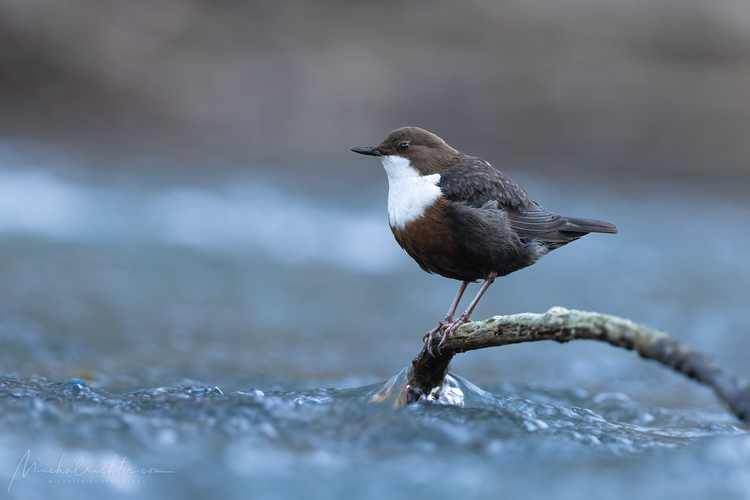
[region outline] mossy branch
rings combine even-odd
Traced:
[[[653,359],[714,389],[717,394],[727,402],[734,413],[743,421],[750,421],[750,383],[739,375],[717,364],[713,358],[697,351],[663,332],[652,330],[628,320],[603,314],[586,312],[555,307],[543,314],[533,314],[529,313],[494,317],[487,320],[469,323],[460,327],[453,338],[446,342],[439,355],[432,357],[424,349],[414,360],[408,375],[408,383],[404,395],[406,404],[419,400],[423,394],[429,394],[441,384],[454,354],[489,347],[544,340],[552,340],[563,343],[578,339],[593,339],[635,351],[643,357]]]

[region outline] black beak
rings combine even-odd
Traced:
[[[376,157],[382,156],[382,155],[379,150],[375,147],[356,147],[351,149],[351,151],[361,154],[373,156],[378,156]]]

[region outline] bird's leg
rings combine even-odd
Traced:
[[[440,321],[437,327],[427,332],[423,337],[423,342],[427,339],[427,352],[432,356],[432,343],[433,337],[447,325],[452,323],[454,319],[454,316],[461,298],[469,282],[470,281],[464,281],[461,286],[443,321]]]
[[[448,338],[452,338],[455,331],[463,324],[469,322],[470,315],[471,315],[479,300],[493,282],[497,276],[497,272],[490,272],[486,277],[484,282],[464,313],[461,314],[457,319],[446,326],[441,340],[438,346],[438,353]]]

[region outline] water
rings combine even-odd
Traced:
[[[395,244],[385,222],[385,174],[356,172],[346,189],[301,190],[314,184],[273,175],[220,173],[199,181],[176,175],[160,179],[141,173],[81,174],[72,159],[5,142],[0,151],[0,381],[0,487],[10,498],[205,497],[297,498],[518,497],[696,498],[750,498],[750,427],[736,420],[709,390],[628,352],[592,342],[526,344],[458,355],[453,365],[456,405],[421,403],[408,407],[373,400],[390,377],[401,383],[404,367],[420,349],[422,333],[443,315],[458,284],[422,273]],[[549,210],[614,221],[622,231],[616,236],[592,235],[555,252],[531,268],[497,281],[480,304],[474,317],[527,311],[542,312],[555,305],[620,315],[668,331],[749,378],[746,297],[750,296],[750,267],[743,255],[749,243],[746,185],[682,181],[587,181],[519,172],[512,174]]]
[[[119,395],[93,390],[75,381],[64,383],[2,380],[5,429],[35,437],[31,446],[27,438],[4,436],[0,465],[4,471],[15,471],[10,488],[13,495],[52,494],[73,490],[76,495],[132,494],[157,496],[166,489],[187,498],[239,493],[271,498],[290,497],[320,498],[353,495],[371,499],[387,493],[400,497],[415,494],[482,496],[496,491],[517,494],[545,487],[534,483],[541,481],[569,498],[580,482],[588,481],[587,490],[624,498],[637,494],[651,499],[655,479],[658,492],[667,482],[690,499],[710,491],[726,493],[726,498],[742,498],[750,484],[750,436],[722,412],[682,412],[641,405],[619,393],[590,394],[580,390],[552,392],[507,384],[501,388],[512,396],[492,394],[458,377],[457,386],[464,392],[464,405],[456,406],[422,403],[406,407],[369,402],[378,385],[356,388],[265,392],[255,389],[225,393],[217,387],[163,387]],[[632,471],[633,482],[607,482],[619,467]],[[666,475],[655,478],[652,469],[659,463]],[[693,470],[683,483],[677,481],[686,467]]]

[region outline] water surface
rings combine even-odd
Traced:
[[[71,158],[5,142],[0,149],[0,410],[0,486],[13,498],[130,496],[204,498],[209,495],[262,498],[504,497],[549,496],[578,499],[583,494],[621,498],[750,498],[750,438],[747,430],[709,390],[633,353],[592,342],[526,344],[458,355],[452,366],[461,404],[443,405],[425,402],[408,407],[372,403],[372,395],[405,367],[421,347],[421,335],[442,317],[459,284],[421,272],[393,241],[385,219],[386,181],[382,171],[352,172],[352,179],[325,188],[299,174],[218,173],[196,179],[186,174],[159,177],[116,170],[88,174]],[[549,210],[611,221],[620,227],[618,236],[592,235],[554,252],[533,267],[497,281],[477,308],[475,318],[528,311],[543,312],[555,305],[619,315],[669,332],[749,378],[746,298],[750,296],[750,267],[744,254],[749,245],[747,186],[712,180],[586,180],[564,175],[540,177],[518,167],[511,173]]]

